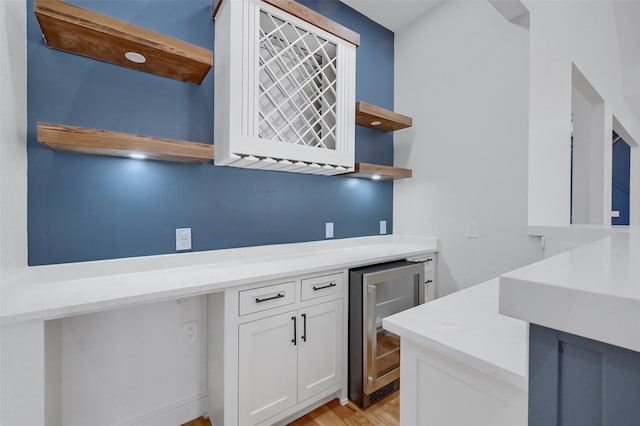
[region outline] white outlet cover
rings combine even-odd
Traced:
[[[333,238],[334,236],[334,224],[331,222],[325,224],[325,238]]]
[[[194,342],[197,340],[198,336],[198,325],[197,321],[191,321],[193,322],[185,323],[184,326],[185,336],[188,342]]]
[[[380,235],[385,235],[387,232],[387,222],[385,221],[380,221],[379,230]]]
[[[191,239],[191,228],[176,228],[176,251],[190,250],[192,248]]]
[[[467,224],[467,238],[475,239],[479,238],[479,223],[476,221],[468,221]]]

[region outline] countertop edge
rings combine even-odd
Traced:
[[[61,280],[64,274],[56,274],[57,281],[43,282],[26,273],[19,280],[2,287],[2,309],[0,324],[5,325],[28,321],[53,319],[212,293],[255,282],[270,281],[291,276],[307,275],[325,270],[349,268],[438,252],[438,239],[404,236],[388,236],[379,240],[375,238],[355,239],[352,247],[348,242],[323,244],[298,243],[307,250],[302,254],[296,254],[296,243],[287,245],[285,252],[275,256],[265,256],[233,262],[225,261],[172,268]],[[242,254],[242,249],[234,249],[234,254]],[[247,252],[257,250],[251,247]],[[317,246],[316,250],[308,249]]]
[[[521,373],[510,368],[500,365],[493,360],[483,358],[472,351],[459,348],[447,341],[445,336],[430,335],[431,331],[419,332],[415,330],[415,315],[421,315],[429,309],[429,303],[412,309],[422,309],[410,317],[407,311],[383,319],[383,327],[387,330],[422,347],[453,359],[458,362],[499,379],[526,392],[528,388],[528,380],[526,370]],[[469,299],[474,297],[476,291],[491,291],[490,297],[498,297],[497,278],[454,293],[455,297],[448,301],[447,296],[436,300],[439,305],[432,315],[439,315],[436,313],[444,308],[460,309],[461,304],[469,303]],[[472,322],[499,315],[492,307],[489,312],[483,309],[479,318],[477,312],[471,316]],[[510,326],[504,329],[506,339],[512,339],[513,328]],[[523,322],[522,344],[528,345],[527,333]],[[459,326],[466,328],[468,323],[464,321]],[[443,321],[451,321],[444,317]],[[497,302],[491,306],[497,306]]]

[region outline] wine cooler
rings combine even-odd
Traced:
[[[385,317],[410,308],[424,302],[424,267],[422,263],[403,261],[397,261],[350,270],[349,285],[349,398],[364,408],[399,388],[400,366],[400,338],[382,328],[382,321]]]

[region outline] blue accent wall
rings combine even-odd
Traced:
[[[640,353],[634,351],[536,325],[531,323],[529,335],[529,401],[528,426],[628,426],[640,424]]]
[[[193,251],[318,240],[324,239],[324,222],[334,222],[335,239],[379,234],[379,220],[386,220],[389,232],[392,228],[393,183],[341,177],[330,177],[214,166],[210,163],[199,165],[105,157],[52,151],[37,142],[36,123],[41,121],[208,143],[213,143],[213,69],[201,85],[193,85],[97,61],[46,47],[33,12],[33,2],[28,2],[28,222],[29,264],[36,265],[175,253],[175,228],[191,227]],[[393,33],[338,1],[323,0],[300,2],[361,34],[361,46],[357,51],[357,98],[393,110]],[[126,0],[122,1],[75,1],[71,3],[213,50],[214,24],[210,16],[211,0]],[[356,127],[356,161],[393,165],[392,135]]]
[[[630,147],[624,140],[620,139],[612,146],[612,211],[619,211],[619,217],[611,217],[612,225],[629,225],[630,197]],[[614,131],[613,136],[614,141],[618,136]]]

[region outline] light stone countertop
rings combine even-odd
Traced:
[[[425,255],[438,250],[438,240],[434,238],[388,235],[381,236],[252,247],[180,254],[120,259],[70,264],[29,267],[11,277],[3,279],[0,306],[0,323],[5,324],[34,320],[46,320],[217,292],[231,287],[335,269],[348,268]]]
[[[630,228],[628,232],[619,233],[502,275],[500,279],[500,312],[506,315],[543,326],[640,352],[640,230]]]
[[[528,326],[526,322],[504,316],[498,313],[498,296],[499,282],[496,278],[388,317],[383,320],[384,328],[427,349],[432,350],[500,379],[527,392],[528,388],[527,376]]]

